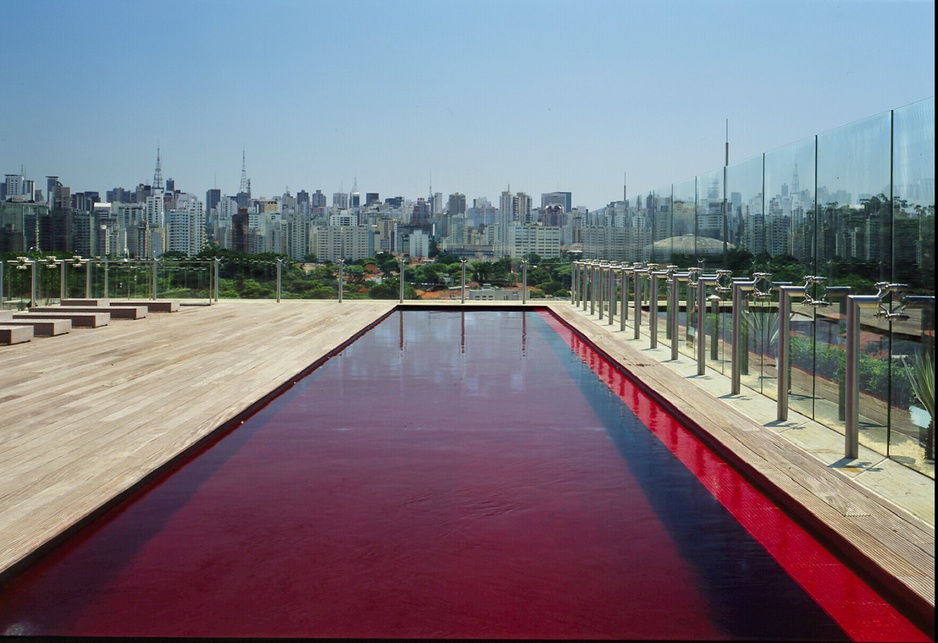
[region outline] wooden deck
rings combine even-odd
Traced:
[[[0,580],[91,516],[132,486],[324,356],[394,308],[394,302],[315,302],[223,301],[213,306],[188,306],[175,313],[94,329],[76,329],[62,337],[38,338],[27,344],[0,347]]]
[[[248,410],[252,403],[270,394],[395,308],[397,302],[224,301],[212,306],[183,306],[179,312],[95,329],[75,329],[69,334],[0,348],[0,544],[0,584],[134,486],[216,430]],[[609,327],[593,322],[566,302],[549,306],[604,351],[665,398],[670,409],[697,424],[723,455],[756,478],[773,498],[828,535],[829,540],[908,600],[934,629],[934,528],[842,475],[699,388],[618,337]],[[468,302],[463,305],[493,307],[492,302]],[[517,306],[519,302],[497,302],[493,305]]]

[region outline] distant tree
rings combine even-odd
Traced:
[[[457,255],[447,252],[442,252],[435,257],[435,263],[448,265],[457,264],[461,263],[460,259]]]
[[[752,252],[744,248],[733,248],[727,252],[727,255],[725,268],[732,271],[734,276],[745,277],[751,276],[753,265],[754,265],[755,257]]]

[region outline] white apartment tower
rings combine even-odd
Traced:
[[[206,241],[204,204],[194,195],[183,193],[177,197],[175,206],[168,214],[168,250],[194,255],[202,250]]]

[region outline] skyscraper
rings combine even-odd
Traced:
[[[572,207],[572,193],[568,192],[550,192],[541,194],[541,209],[545,208],[549,205],[553,204],[560,205],[565,213],[571,211]]]

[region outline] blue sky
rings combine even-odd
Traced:
[[[368,0],[286,1],[6,0],[0,49],[7,71],[0,85],[0,159],[5,174],[21,170],[44,189],[46,175],[56,175],[74,191],[128,188],[151,181],[159,144],[164,178],[174,178],[179,189],[201,195],[214,186],[229,194],[237,193],[244,150],[254,195],[277,196],[287,190],[350,191],[356,178],[359,191],[417,199],[432,191],[497,199],[506,187],[533,195],[558,190],[573,192],[573,203],[594,209],[622,197],[623,173],[627,173],[630,196],[722,167],[728,118],[731,164],[855,121],[934,96],[935,61],[934,2],[891,0],[840,1],[814,0]]]

